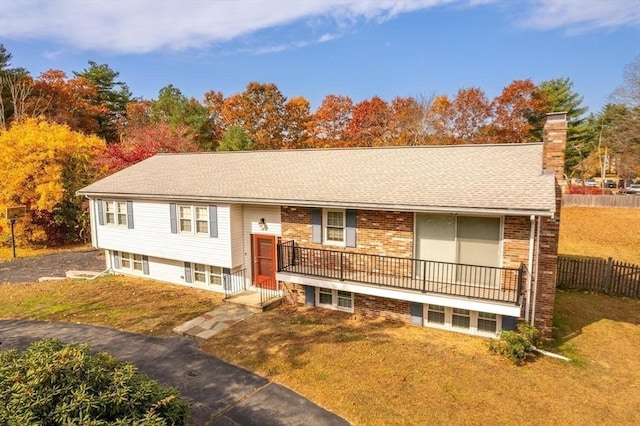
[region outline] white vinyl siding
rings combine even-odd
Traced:
[[[195,238],[193,233],[171,233],[171,222],[169,212],[169,202],[134,200],[133,216],[135,223],[135,229],[118,226],[97,226],[96,239],[98,248],[103,249],[122,251],[130,253],[143,253],[148,256],[179,261],[213,265],[230,268],[242,263],[242,258],[232,264],[231,253],[232,244],[230,222],[230,205],[217,205],[218,238]],[[236,208],[237,215],[241,209]],[[241,228],[235,232],[242,232]]]

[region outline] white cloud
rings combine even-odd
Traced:
[[[258,50],[265,52],[276,51],[330,41],[355,24],[362,21],[382,22],[404,13],[446,5],[482,7],[495,2],[508,8],[512,3],[506,0],[234,0],[0,0],[0,37],[19,40],[49,40],[65,49],[98,50],[122,53],[145,53],[165,50],[176,51],[202,47],[231,40],[263,30],[306,21],[309,34],[302,36],[302,40],[279,40],[269,47],[266,40]],[[522,23],[527,27],[536,29],[567,28],[573,31],[597,28],[612,28],[637,23],[639,19],[638,0],[526,0],[531,13]],[[319,20],[325,24],[322,28],[314,28],[313,22]]]
[[[226,41],[261,30],[288,24],[320,16],[332,18],[334,22],[367,19],[387,19],[402,13],[430,7],[456,0],[332,0],[293,1],[289,0],[264,1],[248,0],[222,1],[192,0],[181,1],[167,0],[14,0],[10,1],[0,0],[0,36],[19,40],[48,40],[82,50],[89,49],[112,51],[123,53],[143,53],[165,50],[179,50],[202,47],[213,43]]]
[[[599,29],[612,29],[624,26],[640,26],[640,2],[636,0],[532,0],[528,16],[520,22],[525,26],[534,29],[545,30],[563,28],[570,34],[574,34]]]

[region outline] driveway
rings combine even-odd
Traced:
[[[141,372],[165,385],[177,387],[185,398],[192,403],[191,422],[195,425],[215,425],[219,426],[236,425],[349,425],[345,420],[327,411],[285,387],[272,383],[267,379],[201,352],[197,347],[195,341],[178,336],[162,337],[152,337],[123,332],[108,328],[78,324],[32,321],[0,320],[0,351],[12,348],[24,349],[33,342],[44,337],[56,337],[66,343],[88,343],[95,350],[108,352],[120,359],[136,365]]]
[[[0,351],[11,348],[24,349],[34,341],[48,337],[56,337],[66,343],[88,343],[95,351],[107,351],[122,360],[132,363],[144,374],[164,385],[179,388],[183,397],[192,403],[191,422],[195,425],[214,425],[218,426],[237,425],[349,425],[345,420],[327,411],[285,387],[272,383],[267,379],[199,351],[194,340],[178,336],[154,337],[123,332],[108,328],[78,324],[34,321],[0,320]],[[36,257],[18,259],[0,264],[0,283],[37,282],[39,277],[50,276],[64,277],[67,270],[85,270],[102,271],[105,267],[104,256],[101,251],[92,250],[80,252],[66,252]]]
[[[88,250],[86,251],[74,251],[57,253],[35,257],[19,258],[9,261],[0,263],[0,283],[10,283],[37,282],[40,277],[65,277],[66,271],[71,270],[103,271],[106,267],[104,255],[104,252],[100,250]]]

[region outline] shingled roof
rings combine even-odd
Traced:
[[[542,143],[520,144],[435,146],[337,149],[292,150],[172,154],[159,154],[83,188],[78,194],[93,197],[115,197],[122,198],[313,206],[416,211],[497,212],[504,214],[531,214],[552,215],[555,210],[555,190],[554,175],[542,172]]]

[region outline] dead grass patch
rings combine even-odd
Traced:
[[[580,356],[583,362],[570,364],[543,356],[523,368],[488,353],[485,339],[380,320],[364,320],[340,313],[303,307],[283,307],[265,314],[251,317],[202,344],[205,351],[268,377],[298,392],[356,424],[369,425],[447,423],[472,424],[512,424],[515,419],[535,419],[538,424],[583,424],[586,418],[593,424],[630,424],[635,422],[640,401],[640,356],[640,301],[579,293],[562,293],[558,298],[557,309],[565,319],[563,323],[564,339],[559,339],[557,348],[561,350],[571,344],[571,353]],[[603,309],[592,309],[603,304],[603,297],[607,299]]]
[[[559,253],[566,255],[576,255],[600,257],[604,258],[611,257],[615,260],[640,264],[640,210],[632,208],[599,208],[570,206],[562,208],[561,213],[559,248]]]
[[[0,284],[0,319],[28,319],[73,322],[107,326],[131,332],[158,335],[170,334],[173,328],[201,314],[212,310],[222,303],[222,296],[217,293],[143,279],[121,276],[107,276],[92,280],[67,280],[28,284]]]

